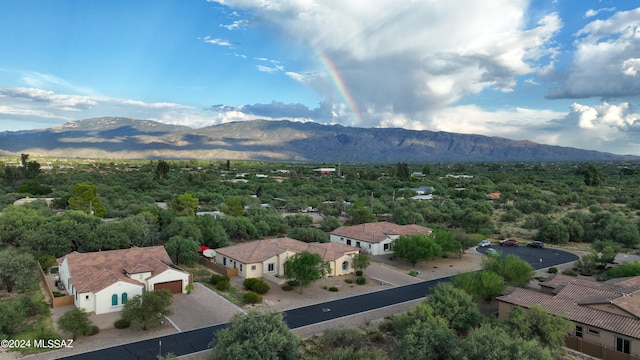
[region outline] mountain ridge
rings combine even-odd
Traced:
[[[326,162],[410,162],[547,161],[603,161],[640,160],[639,156],[614,154],[568,147],[538,144],[528,140],[516,140],[480,135],[393,128],[358,128],[339,125],[326,125],[310,122],[304,123],[285,120],[257,120],[234,122],[194,129],[186,126],[166,124],[150,120],[138,120],[130,118],[104,117],[69,122],[52,128],[11,132],[0,132],[0,150],[15,153],[25,153],[55,157],[165,159],[217,159],[275,161]]]

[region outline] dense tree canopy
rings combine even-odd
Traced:
[[[245,314],[238,313],[233,316],[228,327],[217,332],[211,344],[216,359],[225,360],[266,359],[297,359],[297,352],[299,340],[288,328],[281,313],[271,312],[262,313],[255,311],[251,311]]]
[[[428,235],[419,235],[401,236],[393,242],[393,246],[394,256],[396,257],[405,259],[415,267],[418,262],[425,261],[438,257],[442,254],[442,249],[432,237]]]

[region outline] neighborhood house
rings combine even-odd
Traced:
[[[409,236],[419,234],[429,235],[433,229],[414,224],[408,225],[398,225],[388,222],[376,222],[349,226],[345,226],[335,229],[330,235],[330,243],[337,243],[360,249],[361,252],[373,255],[380,255],[393,253],[392,243],[401,236]]]
[[[500,317],[508,316],[514,307],[529,308],[536,305],[555,315],[561,316],[571,321],[573,328],[565,338],[565,342],[568,348],[602,359],[640,359],[640,277],[613,279],[606,282],[599,282],[557,274],[540,283],[541,291],[519,288],[509,288],[505,295],[498,297]]]
[[[353,272],[352,257],[360,252],[358,250],[344,245],[332,243],[308,243],[285,237],[284,238],[264,239],[216,249],[215,262],[226,268],[238,269],[238,276],[245,278],[264,278],[276,283],[282,283],[281,278],[284,274],[284,264],[289,257],[304,251],[319,254],[325,263],[329,263],[330,269],[328,276],[338,276]]]
[[[141,248],[135,247],[127,249],[104,251],[85,253],[73,252],[58,259],[58,267],[60,282],[74,298],[75,307],[99,314],[121,311],[127,299],[147,291],[166,289],[173,293],[186,293],[185,286],[191,282],[191,275],[175,266],[163,246],[154,246]]]

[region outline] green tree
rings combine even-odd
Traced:
[[[367,268],[370,264],[370,259],[368,255],[366,254],[359,253],[355,255],[354,254],[352,261],[352,265],[355,269],[359,270],[363,270]]]
[[[4,300],[0,302],[0,335],[4,338],[14,334],[25,321],[26,319],[26,310],[19,299]]]
[[[433,309],[433,313],[442,318],[446,321],[450,328],[461,334],[466,332],[479,323],[481,319],[481,315],[471,296],[464,291],[456,288],[451,283],[438,283],[427,296],[425,303]]]
[[[393,242],[392,248],[394,252],[395,257],[406,259],[414,267],[419,261],[427,261],[442,255],[442,249],[431,236],[416,234],[418,235],[405,236],[401,236]]]
[[[534,306],[528,309],[517,307],[513,308],[509,315],[507,321],[513,332],[517,334],[524,339],[536,338],[542,345],[552,349],[561,347],[565,345],[565,334],[571,330],[572,326],[570,322],[564,318],[550,314],[540,306]]]
[[[259,231],[249,218],[240,216],[241,217],[226,216],[219,220],[226,233],[230,239],[238,241],[244,241],[259,238]]]
[[[12,292],[15,290],[24,290],[29,289],[37,284],[38,278],[35,274],[38,264],[34,257],[30,254],[11,249],[9,250],[0,251],[0,284],[5,288],[7,292]]]
[[[131,323],[140,325],[144,331],[151,325],[160,323],[165,317],[174,314],[170,307],[172,302],[172,295],[168,290],[162,289],[163,290],[147,291],[140,295],[135,296],[127,301],[122,312],[122,318],[127,320]]]
[[[502,277],[507,284],[520,287],[525,287],[534,277],[534,270],[530,264],[515,255],[511,254],[504,257],[499,254],[488,254],[483,260],[483,269],[494,273]]]
[[[328,216],[324,217],[320,224],[320,229],[325,232],[330,232],[340,227],[340,223],[338,218],[333,216]]]
[[[159,182],[161,182],[168,173],[170,169],[170,168],[169,164],[165,161],[163,160],[159,160],[155,168],[155,179]]]
[[[170,208],[175,212],[176,216],[191,216],[195,215],[198,209],[198,199],[193,194],[189,193],[184,193],[173,198],[170,203]]]
[[[464,273],[457,275],[453,278],[452,283],[455,287],[463,290],[470,295],[471,295],[474,301],[489,301],[500,294],[506,287],[503,278],[498,274],[485,270],[481,271],[477,271]]]
[[[563,244],[569,241],[570,237],[569,231],[563,222],[557,221],[549,221],[541,226],[539,231],[536,237],[537,240],[550,243],[557,244]]]
[[[301,241],[309,243],[312,242],[318,242],[323,243],[328,242],[329,239],[325,233],[319,229],[315,228],[296,227],[291,230],[287,235],[289,237]]]
[[[369,208],[361,205],[354,205],[350,207],[348,212],[349,218],[348,223],[351,225],[355,225],[373,222],[375,219],[375,217]]]
[[[551,360],[555,358],[549,349],[545,348],[538,342],[534,340],[530,341],[525,340],[506,331],[503,327],[487,323],[479,327],[471,330],[465,341],[461,341],[455,350],[452,359],[469,360],[521,359],[534,360]]]
[[[443,254],[454,254],[458,256],[458,257],[462,257],[463,253],[463,248],[460,242],[457,241],[455,234],[449,231],[441,229],[434,229],[431,234],[431,236],[434,240],[440,247]]]
[[[244,213],[244,207],[240,199],[236,198],[230,198],[225,201],[225,202],[222,207],[222,211],[227,215],[235,217],[239,217],[243,215]]]
[[[583,175],[585,184],[589,186],[598,186],[604,184],[606,181],[606,176],[601,169],[592,164],[587,165],[583,166],[578,171]]]
[[[225,360],[266,359],[296,359],[300,341],[288,328],[281,313],[272,312],[262,313],[255,311],[251,311],[246,314],[236,313],[230,321],[229,326],[217,332],[210,345],[216,359]]]
[[[401,180],[409,180],[411,176],[411,171],[410,173],[409,167],[407,163],[397,163],[396,166],[396,177]]]
[[[74,210],[79,210],[91,215],[98,217],[104,217],[107,211],[105,207],[101,205],[100,198],[97,193],[97,187],[93,185],[85,183],[80,183],[75,185],[72,189],[69,200],[69,207]]]
[[[399,339],[398,346],[394,358],[400,360],[414,360],[418,359],[425,360],[431,360],[452,359],[452,353],[457,347],[460,341],[453,330],[450,329],[446,321],[438,316],[424,321],[418,320],[412,325],[407,330]]]
[[[179,236],[174,236],[164,245],[168,253],[177,265],[183,264],[189,266],[193,265],[198,262],[200,245],[195,241],[190,239],[186,239]]]
[[[302,293],[303,288],[308,286],[313,282],[322,278],[327,272],[327,268],[325,263],[323,263],[321,255],[304,251],[291,256],[285,263],[284,266],[284,275],[289,279],[298,281],[300,285],[300,293]]]
[[[89,333],[93,324],[92,323],[87,312],[82,309],[75,308],[64,313],[57,321],[60,329],[68,333],[72,334],[73,339],[76,339],[78,335],[83,335]]]
[[[0,217],[0,241],[5,244],[16,245],[20,244],[23,239],[33,232],[38,230],[47,219],[43,213],[29,206],[23,206],[11,205],[4,208]],[[48,210],[49,217],[52,213]]]
[[[313,223],[313,219],[310,215],[304,214],[293,214],[295,215],[290,215],[285,217],[285,219],[289,227],[293,228],[300,227],[310,227]]]

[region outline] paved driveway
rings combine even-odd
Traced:
[[[174,314],[169,317],[171,323],[176,327],[178,331],[186,331],[204,327],[228,322],[235,313],[244,311],[240,308],[215,292],[198,282],[194,282],[195,287],[191,294],[174,294],[172,307]]]

